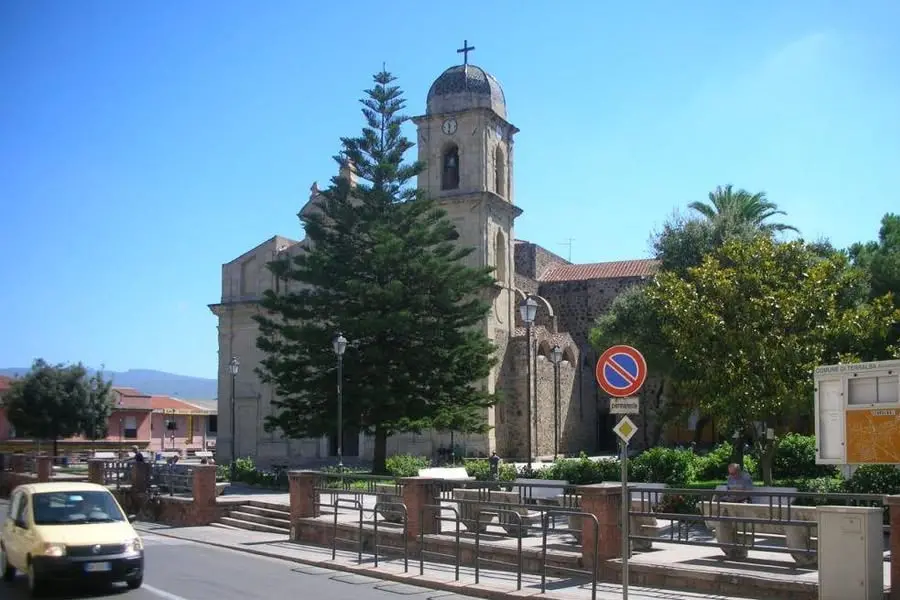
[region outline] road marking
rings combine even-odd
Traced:
[[[151,593],[167,600],[189,600],[185,598],[180,596],[154,587],[146,584],[145,584],[139,589],[145,590]]]

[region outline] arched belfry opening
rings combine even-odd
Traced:
[[[442,157],[442,171],[441,190],[453,190],[459,188],[460,178],[460,172],[459,149],[455,144],[451,144],[444,149]]]
[[[506,156],[501,146],[496,146],[494,152],[494,163],[495,193],[505,197],[506,193],[507,167],[506,160]]]
[[[495,238],[495,247],[494,251],[495,265],[495,279],[503,285],[507,285],[507,260],[508,262],[506,243],[506,239],[502,231],[497,231]]]

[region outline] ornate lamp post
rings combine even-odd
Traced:
[[[556,344],[550,352],[550,358],[554,367],[554,459],[558,458],[559,446],[559,420],[560,400],[559,396],[560,380],[560,363],[562,359],[562,349]]]
[[[532,326],[535,320],[538,306],[536,300],[529,295],[520,305],[520,316],[526,328],[527,346],[527,392],[526,417],[528,424],[527,460],[529,472],[532,468],[533,449],[532,442],[533,433],[532,422],[532,399],[533,391],[532,386],[533,372],[532,361],[533,363],[532,342]]]
[[[230,414],[231,459],[230,464],[230,477],[232,482],[234,482],[236,471],[236,455],[237,451],[236,438],[236,427],[235,423],[236,417],[236,397],[235,393],[236,385],[236,377],[238,374],[240,366],[240,361],[235,355],[229,363],[229,369],[231,376],[231,391]]]
[[[343,432],[342,386],[343,372],[343,356],[348,343],[347,339],[339,332],[333,341],[333,349],[337,359],[337,454],[339,468],[342,472],[343,466],[342,456]]]

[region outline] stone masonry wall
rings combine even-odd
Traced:
[[[516,240],[514,248],[514,258],[515,272],[531,279],[539,279],[549,266],[556,263],[571,264],[570,262],[555,254],[533,243],[521,240]]]

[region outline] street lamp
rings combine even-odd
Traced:
[[[550,352],[550,359],[554,366],[554,459],[558,459],[559,445],[559,401],[560,373],[559,368],[562,357],[562,349],[556,344]]]
[[[343,467],[342,455],[343,433],[342,381],[343,377],[343,356],[348,343],[347,339],[339,332],[333,341],[333,349],[337,359],[337,440],[337,453],[339,469],[342,473]]]
[[[533,359],[532,354],[532,326],[535,320],[538,306],[536,301],[533,297],[529,296],[520,304],[520,316],[526,327],[527,347],[527,377],[528,375],[527,388],[526,417],[528,424],[527,460],[529,472],[532,468],[532,459],[533,455],[532,448],[532,386],[533,372],[532,363]]]
[[[230,415],[231,454],[230,473],[231,482],[234,483],[236,472],[236,428],[235,424],[236,414],[236,397],[235,393],[236,381],[236,377],[239,371],[240,363],[239,359],[234,355],[229,363],[229,368],[231,376],[231,392]]]

